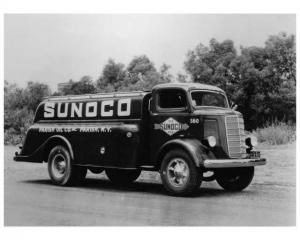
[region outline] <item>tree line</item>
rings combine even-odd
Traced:
[[[230,101],[238,105],[238,110],[244,114],[246,130],[251,130],[262,126],[268,122],[281,121],[295,123],[296,119],[296,57],[295,36],[284,33],[276,35],[269,36],[263,47],[241,47],[238,52],[232,40],[218,41],[212,38],[207,47],[201,43],[187,53],[184,63],[186,74],[178,74],[174,77],[170,72],[171,65],[164,64],[157,69],[154,64],[146,55],[136,56],[127,66],[110,58],[103,68],[99,77],[94,80],[89,76],[83,76],[79,81],[69,80],[68,84],[59,92],[51,93],[49,85],[37,82],[28,82],[24,89],[5,81],[4,92],[4,108],[5,112],[4,121],[4,132],[15,134],[23,134],[32,122],[35,110],[40,101],[45,97],[53,95],[82,94],[118,91],[150,90],[155,84],[173,82],[185,82],[189,81],[210,84],[218,86],[226,92]]]

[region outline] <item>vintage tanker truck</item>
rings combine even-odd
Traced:
[[[51,97],[40,103],[36,111],[34,122],[29,129],[20,153],[16,152],[14,160],[19,161],[42,163],[47,162],[49,175],[53,183],[60,185],[69,185],[85,179],[87,170],[97,174],[104,170],[111,181],[118,184],[125,184],[135,181],[143,170],[160,172],[163,185],[170,194],[182,196],[193,193],[200,185],[202,181],[209,181],[216,180],[220,186],[229,191],[241,191],[250,184],[254,175],[254,167],[266,164],[266,160],[260,157],[260,153],[252,150],[256,142],[255,137],[245,136],[243,117],[240,113],[230,108],[225,92],[219,88],[211,85],[191,83],[171,83],[156,85],[151,91],[121,92],[102,94]],[[206,172],[212,172],[208,177]]]

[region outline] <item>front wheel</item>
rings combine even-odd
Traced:
[[[196,167],[194,162],[191,158],[185,151],[178,149],[172,150],[165,155],[162,162],[160,172],[162,181],[165,188],[170,194],[175,195],[182,196],[189,195],[197,189],[201,183],[201,175]]]
[[[136,170],[118,169],[107,169],[105,170],[106,174],[111,181],[116,184],[128,184],[136,180],[139,176],[141,172],[141,170]]]
[[[48,172],[52,182],[57,185],[68,185],[77,183],[81,181],[86,178],[87,169],[82,167],[72,165],[71,157],[69,152],[64,146],[58,145],[53,148],[50,152],[48,158]]]
[[[254,167],[244,167],[242,168],[235,168],[221,169],[215,172],[216,178],[216,180],[220,186],[226,190],[231,191],[241,191],[247,187],[251,182],[253,178],[254,174]]]

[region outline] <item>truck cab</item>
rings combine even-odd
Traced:
[[[20,153],[16,153],[14,160],[32,162],[47,162],[50,178],[55,184],[62,185],[73,184],[84,179],[88,170],[94,173],[99,173],[105,170],[106,174],[110,180],[117,184],[127,184],[136,180],[142,171],[159,171],[164,186],[169,194],[184,196],[193,193],[200,185],[202,181],[211,181],[216,180],[225,190],[234,191],[241,191],[250,184],[254,175],[254,167],[266,164],[266,160],[260,157],[260,153],[253,150],[257,142],[254,136],[246,136],[244,130],[244,123],[242,114],[230,108],[225,92],[217,87],[209,85],[196,83],[169,83],[157,85],[150,91],[54,97],[46,99],[38,106],[33,125],[29,128],[24,144]],[[205,172],[211,172],[210,177],[205,177]]]

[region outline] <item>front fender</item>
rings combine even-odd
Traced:
[[[207,159],[208,157],[206,153],[207,151],[207,147],[202,144],[199,140],[195,139],[186,139],[182,138],[184,139],[174,139],[167,142],[160,148],[157,156],[160,165],[164,155],[170,150],[176,148],[180,148],[186,151],[192,158],[194,162],[197,167],[203,167],[204,161],[204,159]]]

